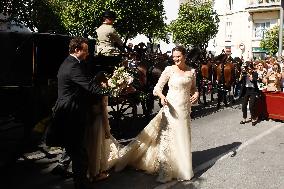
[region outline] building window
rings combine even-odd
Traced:
[[[226,40],[229,40],[229,42],[232,38],[232,22],[226,22],[226,29],[225,27],[226,31],[225,32],[226,36]]]
[[[255,23],[255,27],[254,32],[255,33],[254,37],[258,39],[263,39],[264,37],[265,32],[270,28],[270,22],[266,22],[262,23]]]
[[[229,0],[229,10],[232,10],[233,6],[233,0]]]

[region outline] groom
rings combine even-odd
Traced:
[[[77,37],[71,40],[69,46],[69,55],[60,66],[57,77],[58,79],[58,97],[54,109],[56,120],[56,126],[61,127],[61,133],[60,138],[61,146],[65,148],[67,153],[70,157],[72,162],[72,167],[74,183],[76,189],[84,189],[88,188],[88,181],[86,177],[87,173],[87,151],[84,142],[85,130],[87,126],[87,116],[90,111],[92,99],[96,96],[99,96],[103,94],[101,88],[94,83],[87,77],[85,67],[82,63],[88,55],[88,41],[84,38]]]

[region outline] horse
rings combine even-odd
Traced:
[[[132,68],[137,74],[137,79],[138,83],[134,86],[136,91],[137,90],[140,94],[140,100],[136,102],[141,102],[142,107],[144,115],[149,118],[154,107],[154,102],[155,98],[153,95],[153,91],[154,87],[158,81],[163,71],[168,64],[168,58],[167,54],[156,53],[144,54],[143,55],[134,53],[129,57],[128,61],[129,62],[123,65]]]
[[[235,64],[233,63],[233,59],[226,54],[224,53],[222,53],[216,57],[215,60],[217,64],[216,71],[217,76],[218,96],[218,100],[217,107],[219,110],[222,99],[225,106],[228,106],[227,95],[229,92],[229,97],[231,96],[230,93],[232,91],[232,87],[236,84],[237,78],[236,69],[237,69]],[[234,98],[233,97],[231,101],[234,102]]]
[[[148,95],[145,103],[145,106],[142,105],[143,111],[143,113],[145,108],[146,116],[150,117],[149,116],[154,108],[154,101],[156,98],[155,96],[154,98],[153,92],[154,88],[158,81],[163,71],[165,70],[166,66],[171,65],[170,59],[167,54],[158,53],[154,53],[147,58],[149,59],[144,59],[145,62],[147,66],[147,82],[146,86],[147,86],[146,90]],[[165,95],[168,89],[166,85],[163,90],[163,92]]]
[[[216,78],[216,72],[214,72],[215,66],[211,59],[208,58],[207,61],[201,63],[201,73],[202,77],[200,85],[201,90],[203,98],[203,102],[206,106],[207,102],[206,97],[206,94],[210,94],[211,98],[211,102],[214,101],[214,96],[213,98],[214,91],[215,90],[213,90]]]
[[[213,95],[213,90],[214,82],[216,79],[216,75],[214,71],[214,65],[211,58],[207,57],[204,54],[199,48],[194,48],[188,51],[187,59],[190,63],[192,67],[196,69],[197,75],[197,81],[198,91],[202,94],[204,106],[205,105],[207,104],[206,95],[209,94],[211,95],[211,101],[213,101],[214,100]],[[202,102],[200,101],[200,97],[199,96],[199,102]]]

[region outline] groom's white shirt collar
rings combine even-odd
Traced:
[[[77,59],[79,63],[81,62],[75,55],[71,54],[69,55]]]

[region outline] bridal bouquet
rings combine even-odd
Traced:
[[[128,87],[133,82],[134,78],[130,71],[125,67],[123,66],[119,67],[116,67],[112,76],[108,78],[108,89],[110,93],[114,96],[117,96],[122,93],[122,91]]]

